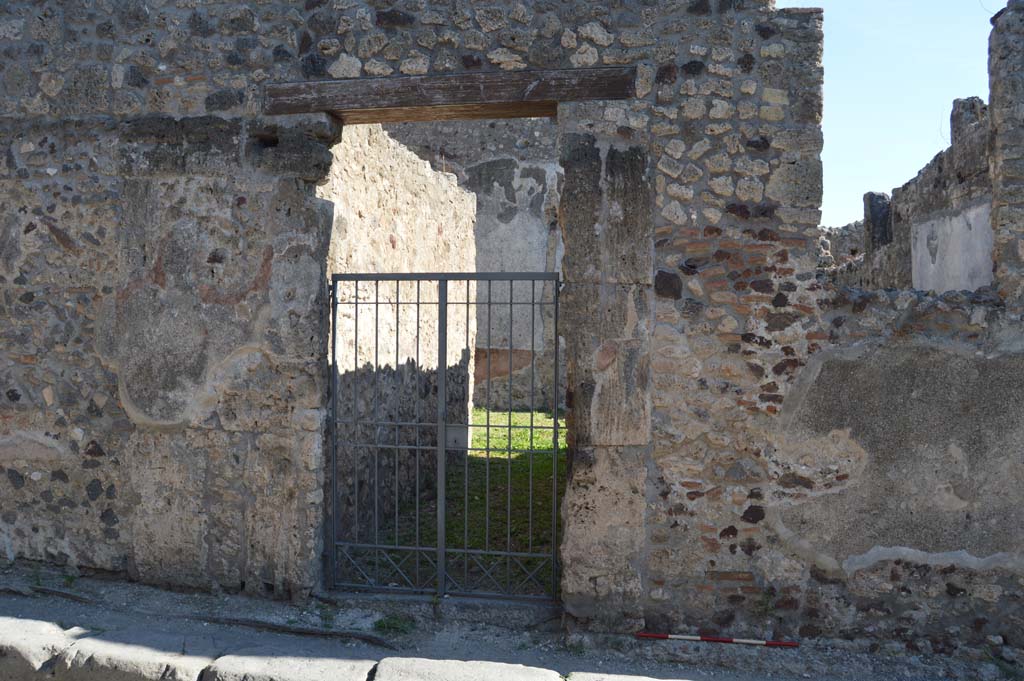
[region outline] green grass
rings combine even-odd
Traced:
[[[565,419],[559,419],[559,455],[554,458],[553,417],[546,412],[489,412],[479,408],[473,410],[471,449],[461,463],[449,461],[446,490],[448,524],[446,539],[450,547],[541,553],[551,551],[553,498],[556,490],[553,485],[554,459],[557,458],[558,490],[564,487],[566,468]]]
[[[469,450],[449,450],[446,459],[445,494],[445,538],[448,549],[448,572],[463,584],[477,583],[485,589],[496,587],[494,580],[518,582],[533,579],[526,587],[551,592],[554,588],[550,567],[556,528],[559,542],[562,522],[557,511],[567,472],[567,455],[564,418],[559,418],[558,449],[554,441],[554,420],[549,412],[496,412],[478,408],[472,411]],[[380,530],[381,543],[434,548],[437,544],[437,498],[428,485],[421,489],[420,497],[407,496],[398,510],[397,533],[394,522],[387,516]],[[459,550],[537,554],[538,558],[519,558],[519,565],[504,556],[475,554],[471,559]],[[392,557],[407,575],[413,573],[415,561],[405,553],[396,551]],[[419,571],[428,578],[434,571],[421,560]],[[397,574],[383,577],[384,581],[402,582]],[[415,520],[418,507],[419,523]]]
[[[479,407],[472,411],[470,451],[449,451],[446,480],[446,544],[450,548],[540,553],[550,552],[552,536],[552,511],[555,488],[553,460],[557,457],[558,489],[563,488],[566,472],[565,418],[559,420],[559,455],[554,457],[554,419],[547,412],[489,412]],[[434,546],[436,541],[436,503],[431,503],[420,508],[420,546]],[[415,544],[415,527],[407,523],[402,535],[403,540]]]
[[[321,626],[324,629],[329,629],[333,628],[336,617],[336,611],[330,606],[321,602],[318,607],[318,614]]]
[[[375,630],[383,634],[402,635],[407,635],[416,630],[416,622],[411,617],[399,614],[390,614],[382,617],[375,622],[373,626]]]
[[[492,412],[478,407],[472,411],[470,448],[468,452],[453,450],[448,453],[446,481],[446,543],[449,548],[459,549],[508,551],[526,553],[551,553],[552,511],[556,486],[559,494],[564,485],[567,465],[564,417],[559,419],[558,456],[554,456],[554,420],[548,412]],[[419,546],[436,546],[436,501],[420,507]],[[415,523],[406,522],[400,533],[403,542],[415,543]],[[557,458],[557,483],[553,478]],[[403,519],[412,517],[403,511]]]

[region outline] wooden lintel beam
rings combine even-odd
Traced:
[[[526,118],[553,118],[557,116],[557,102],[527,102],[521,103],[470,105],[457,105],[347,110],[329,112],[346,124],[420,122],[426,121]]]
[[[264,113],[271,115],[309,113],[329,111],[351,122],[380,122],[399,120],[385,117],[383,111],[392,111],[391,116],[402,116],[393,110],[416,109],[422,115],[447,112],[449,117],[475,117],[487,107],[493,107],[491,118],[505,106],[510,111],[530,112],[530,105],[539,106],[541,111],[548,111],[559,102],[630,99],[635,96],[636,67],[609,67],[601,68],[530,71],[507,71],[446,75],[410,76],[298,82],[267,85]],[[378,112],[378,118],[368,118],[373,111]],[[404,120],[432,120],[427,117]],[[537,112],[536,116],[552,115]]]

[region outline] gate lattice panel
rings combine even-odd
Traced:
[[[560,489],[565,475],[564,429],[559,413],[558,275],[554,273],[333,275],[331,289],[331,516],[328,523],[329,579],[336,588],[393,592],[551,599],[557,598]]]

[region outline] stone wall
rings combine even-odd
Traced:
[[[849,289],[831,291],[820,303],[828,337],[794,383],[783,405],[779,441],[766,458],[773,491],[765,500],[765,519],[780,547],[807,562],[811,579],[798,588],[786,587],[787,562],[776,563],[778,580],[770,603],[779,622],[801,609],[804,616],[797,633],[810,636],[822,630],[853,632],[861,618],[873,618],[875,631],[885,631],[910,650],[949,652],[964,644],[985,646],[986,636],[1012,636],[1024,622],[1021,607],[1024,542],[1009,528],[1020,523],[1019,485],[1023,469],[1006,454],[1020,449],[1022,422],[1000,406],[1020,399],[1022,350],[1017,320],[1006,314],[1001,300],[990,293],[930,295],[916,292],[869,292]]]
[[[559,197],[571,463],[563,510],[562,598],[573,623],[620,632],[639,627],[804,636],[870,636],[951,650],[955,639],[1019,632],[1020,538],[1008,503],[1017,425],[1002,400],[1016,400],[1020,327],[1013,296],[1020,291],[1017,178],[1021,2],[1014,0],[997,21],[993,47],[1005,83],[993,91],[997,166],[1008,168],[995,190],[997,279],[1009,309],[987,299],[869,298],[839,292],[816,276],[821,198],[822,12],[776,9],[769,0],[464,4],[205,3],[199,8],[136,1],[116,5],[9,3],[0,8],[2,177],[3,437],[0,509],[5,544],[15,555],[132,572],[144,580],[300,595],[319,583],[327,338],[323,296],[331,214],[313,187],[329,175],[336,132],[324,118],[260,117],[263,82],[628,63],[638,67],[635,100],[559,104],[557,145],[564,178]],[[898,370],[917,353],[955,364],[955,371]],[[849,411],[819,400],[847,388],[853,397]],[[976,416],[967,407],[999,403],[1004,417]],[[871,421],[855,412],[869,399],[884,400]],[[866,369],[863,387],[848,370],[853,356]],[[947,469],[937,474],[913,460],[919,453]]]
[[[337,470],[340,499],[336,540],[352,542],[391,541],[397,528],[387,522],[400,505],[435,492],[439,342],[438,281],[337,282],[334,348],[337,376]],[[435,170],[377,125],[347,126],[333,152],[333,162],[327,178],[316,194],[334,205],[334,215],[326,274],[371,274],[476,271],[475,202],[473,195],[459,187],[455,175]],[[457,312],[447,316],[446,404],[449,423],[470,424],[476,319],[459,314],[462,301],[475,292],[475,283],[450,282],[448,295]],[[463,425],[460,439],[457,425],[449,429],[449,441],[467,447],[468,429]],[[387,537],[374,536],[384,525]]]
[[[976,290],[993,284],[992,176],[990,169],[990,126],[987,107],[981,99],[971,98],[954,102],[951,118],[951,147],[937,155],[913,180],[887,194],[869,193],[865,195],[864,221],[832,231],[827,235],[838,243],[845,243],[855,234],[862,234],[861,257],[833,263],[835,280],[844,285],[872,288],[920,289],[942,292],[952,290]]]
[[[449,121],[387,125],[389,133],[431,162],[434,169],[457,174],[461,185],[476,194],[476,272],[551,272],[560,270],[562,247],[557,215],[561,169],[558,165],[557,126],[551,119],[513,119],[489,121]],[[538,284],[533,292],[525,282],[515,290],[513,313],[508,313],[508,284],[493,284],[488,307],[487,285],[480,285],[478,293],[474,404],[501,410],[508,404],[508,376],[512,375],[512,407],[516,409],[551,409],[555,395],[554,364],[554,307],[546,304],[533,310],[519,303],[551,303],[552,285]],[[560,362],[563,387],[565,361]],[[509,372],[510,349],[513,369]]]
[[[990,95],[991,167],[993,182],[992,228],[994,233],[995,280],[1001,295],[1016,308],[1024,302],[1024,250],[1021,246],[1024,229],[1024,128],[1024,102],[1021,95],[1024,76],[1024,3],[1020,0],[1009,0],[1007,8],[999,12],[992,21],[994,27],[990,42]]]
[[[0,540],[4,555],[126,573],[145,582],[251,591],[278,596],[303,596],[316,585],[322,505],[324,267],[330,216],[308,187],[329,168],[333,126],[314,120],[285,129],[264,120],[209,117],[179,118],[157,112],[128,119],[109,115],[115,97],[90,79],[109,68],[68,63],[67,88],[40,115],[3,118],[0,211],[4,217],[0,374],[6,396],[0,422],[0,465],[4,470],[0,500]],[[63,24],[49,8],[24,22],[24,50],[31,43],[50,56],[65,49]],[[27,57],[5,70],[8,112],[17,91],[9,86],[17,71],[42,64]]]

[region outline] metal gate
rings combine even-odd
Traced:
[[[565,475],[564,425],[560,421],[561,386],[557,331],[559,282],[557,273],[497,273],[489,274],[334,274],[331,287],[331,496],[328,530],[328,568],[330,585],[343,589],[430,594],[557,599],[559,574],[560,493]]]

